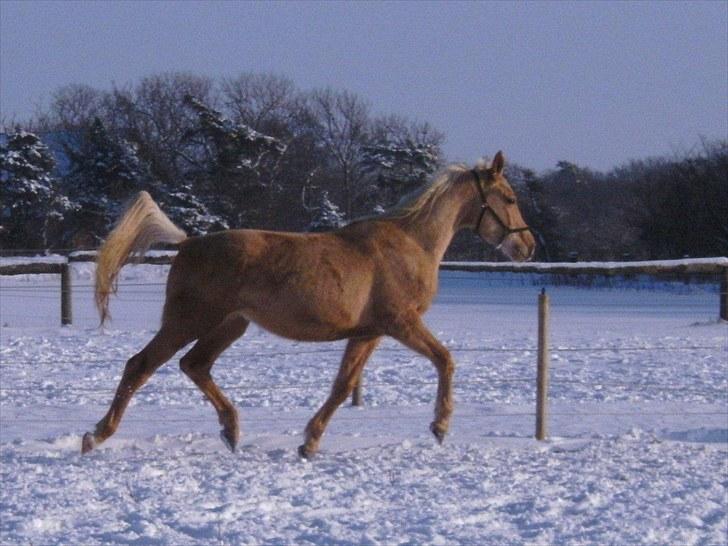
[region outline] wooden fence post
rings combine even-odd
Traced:
[[[360,375],[356,385],[352,393],[352,406],[362,406],[362,379],[361,375]]]
[[[720,295],[720,306],[719,317],[723,320],[728,321],[728,268],[724,268],[720,277],[720,289],[719,287]]]
[[[72,292],[70,271],[70,267],[68,263],[63,263],[61,266],[60,277],[61,275],[61,325],[72,325]]]
[[[545,289],[542,289],[538,302],[538,349],[536,407],[536,431],[535,436],[537,440],[545,440],[548,434],[547,417],[548,419],[548,388],[549,378],[548,373],[549,355],[548,350],[549,320],[549,296],[545,293]]]

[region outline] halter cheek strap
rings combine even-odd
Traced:
[[[486,195],[482,186],[479,172],[474,169],[471,171],[474,177],[474,182],[479,193],[481,198],[481,202],[482,202],[478,219],[474,228],[475,232],[479,234],[479,229],[486,211],[489,209],[489,204],[488,206]]]
[[[500,242],[496,247],[500,247],[509,235],[530,230],[529,226],[526,226],[515,228],[508,226],[494,209],[488,203],[486,194],[483,188],[479,171],[474,169],[470,171],[474,177],[474,182],[480,195],[482,202],[478,219],[474,228],[475,232],[479,234],[481,224],[486,212],[490,211],[493,217],[504,230],[504,234]]]

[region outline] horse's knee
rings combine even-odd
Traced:
[[[453,359],[449,358],[446,363],[445,368],[445,372],[449,378],[454,374],[455,367],[455,363]]]
[[[450,377],[453,375],[455,367],[455,363],[450,353],[447,349],[443,348],[434,352],[434,360],[437,367],[441,374],[445,376]]]

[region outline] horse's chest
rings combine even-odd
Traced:
[[[407,270],[394,271],[386,280],[382,291],[384,297],[382,303],[388,307],[407,308],[423,312],[429,307],[437,291],[437,279],[435,275],[408,272]]]

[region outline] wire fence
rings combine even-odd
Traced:
[[[161,306],[165,301],[164,287],[166,286],[166,282],[122,282],[115,296],[115,300],[121,302],[158,304]],[[0,283],[0,297],[27,300],[37,300],[60,301],[61,290],[59,286],[47,284],[43,285],[24,286],[17,284],[9,285]],[[693,308],[696,303],[671,298],[663,301],[649,301],[649,307],[679,308]],[[89,301],[93,298],[94,284],[85,283],[73,283],[72,288],[75,298],[79,297]],[[599,307],[607,309],[625,307],[625,302],[618,301],[614,302],[606,300],[599,303]],[[480,284],[485,286],[489,284],[476,276],[462,278],[476,286]],[[588,306],[593,304],[570,300],[564,305],[573,306]],[[679,287],[675,291],[679,293],[688,291]],[[634,302],[634,308],[640,305]],[[540,285],[549,283],[537,283]]]
[[[189,418],[161,417],[157,419],[126,417],[123,422],[131,424],[147,424],[151,422],[160,424],[177,422],[184,423],[205,423],[210,422],[210,418]],[[594,413],[594,412],[558,411],[549,413],[551,416],[568,417],[598,416],[619,417],[641,416],[645,414],[637,412],[623,412],[619,411]],[[487,413],[460,413],[456,416],[461,419],[473,418],[489,418],[528,417],[534,416],[533,412],[489,412]],[[699,416],[724,416],[726,412],[695,411],[691,412],[675,411],[667,411],[663,412],[650,412],[650,416],[662,417]],[[278,417],[262,418],[256,417],[256,423],[273,423],[300,424],[306,421],[305,417]],[[366,415],[349,416],[345,415],[337,415],[336,420],[342,422],[360,422],[367,419]],[[48,419],[38,418],[25,418],[11,421],[16,423],[38,424],[47,423]],[[422,421],[422,415],[397,415],[397,421]],[[52,421],[62,423],[77,423],[79,419],[69,418],[58,418],[54,417]]]
[[[728,344],[695,344],[691,345],[601,346],[551,346],[551,355],[589,353],[677,353],[706,351],[709,355],[724,354],[728,357]],[[276,391],[307,391],[327,389],[327,383],[322,381],[273,382],[254,382],[243,385],[226,385],[223,390],[245,394]],[[167,284],[162,281],[132,281],[122,283],[119,300],[131,303],[164,303],[160,288]],[[595,387],[628,392],[637,388],[652,387],[661,391],[700,395],[708,385],[692,384],[690,388],[675,386],[663,381],[641,378],[640,382],[598,381]],[[9,285],[2,283],[0,287],[0,297],[34,300],[58,300],[59,287],[48,284],[26,286],[16,283]],[[232,351],[225,353],[224,359],[269,358],[342,354],[342,347],[283,351]],[[525,376],[456,378],[456,384],[479,385],[535,385],[535,366],[532,374]],[[483,353],[535,355],[535,346],[515,347],[447,347],[453,353]],[[56,365],[91,364],[123,364],[127,358],[106,357],[74,359],[60,357],[46,359]],[[596,416],[642,416],[644,411],[553,411],[549,415],[569,417]],[[728,392],[718,403],[726,403],[725,411],[679,411],[649,412],[655,416],[728,416]],[[64,394],[75,395],[112,397],[114,391],[109,388],[73,385],[63,389]],[[55,388],[33,385],[21,386],[0,384],[0,400],[9,394],[26,392],[30,389],[53,394]],[[501,418],[534,416],[534,412],[486,412],[476,414],[458,414],[458,418]],[[154,387],[154,394],[160,395],[199,391],[196,386],[168,385]],[[10,361],[0,354],[1,365],[6,368],[32,366],[38,362],[38,358],[19,358],[14,355]],[[557,370],[551,372],[551,383],[559,385],[582,385],[584,380],[564,377]],[[46,419],[27,417],[16,417],[10,420],[0,417],[0,424],[12,422],[22,424],[45,423]],[[93,291],[93,284],[85,280],[73,284],[73,290],[90,298]],[[438,384],[435,379],[419,380],[407,379],[408,388],[432,387]],[[407,348],[378,348],[377,354],[412,354]],[[376,381],[365,381],[366,387],[372,389],[393,387],[392,381]],[[450,274],[450,278],[460,281],[483,282],[473,274]],[[188,418],[180,419],[159,417],[158,422],[182,422],[209,421],[209,418]],[[277,416],[266,421],[273,423],[300,423],[302,419]],[[336,416],[339,421],[354,421],[370,418],[365,413],[354,416]],[[35,315],[24,311],[17,316],[46,319],[47,315]],[[623,307],[623,303],[600,302],[599,307]],[[658,304],[673,309],[682,305],[674,301]],[[659,363],[652,365],[640,365],[640,370],[660,369]],[[54,421],[76,423],[78,419],[54,417]],[[421,416],[399,415],[398,420],[421,419]],[[146,423],[148,419],[136,420],[132,417],[124,421],[131,423]],[[45,404],[42,408],[54,408]]]
[[[706,350],[711,351],[724,351],[728,353],[728,339],[725,345],[642,346],[568,347],[551,347],[551,354],[566,353],[590,353],[609,352],[613,353],[626,352],[661,352],[694,351]],[[258,352],[257,351],[245,352],[228,351],[222,354],[228,360],[246,358],[267,358],[306,355],[342,354],[342,348],[329,348],[302,350],[297,348],[293,351]],[[450,353],[535,353],[535,347],[514,347],[504,348],[482,347],[446,347]],[[83,358],[83,362],[89,364],[118,364],[127,362],[128,358],[101,358],[95,359]],[[382,347],[376,350],[376,354],[414,354],[411,349]],[[10,364],[24,366],[39,362],[36,358],[14,358]],[[53,357],[48,359],[55,364],[78,364],[78,359],[65,359]],[[0,354],[0,361],[5,365],[9,364]],[[4,389],[0,384],[0,390]]]
[[[555,347],[553,353],[590,353],[600,352],[615,353],[647,351],[669,353],[684,351],[728,352],[728,347],[724,345],[692,345],[688,346],[616,347]],[[223,390],[244,395],[252,393],[259,396],[262,392],[281,391],[319,391],[328,387],[326,381],[304,381],[291,382],[252,382],[241,385],[225,385]],[[664,381],[642,379],[638,382],[597,381],[594,386],[600,389],[611,389],[622,392],[650,387],[662,392],[678,392],[685,395],[699,395],[704,393],[700,385],[693,384],[691,388],[672,385]],[[311,350],[234,352],[225,355],[227,360],[250,358],[273,358],[285,356],[341,354],[342,348],[325,348]],[[503,385],[510,384],[531,385],[535,384],[535,369],[533,375],[483,378],[474,377],[456,378],[456,385]],[[455,354],[459,353],[534,354],[533,347],[504,348],[482,347],[450,347],[450,351]],[[108,399],[113,396],[113,387],[81,386],[73,385],[62,389],[65,395],[99,396]],[[551,412],[555,416],[637,416],[645,414],[642,410],[633,412],[625,411],[595,411]],[[54,365],[91,364],[123,364],[127,359],[113,358],[102,358],[92,359],[49,359]],[[177,393],[200,392],[195,385],[156,385],[150,390],[155,396],[162,396]],[[10,386],[0,385],[0,396],[10,393],[21,393],[33,389],[40,393],[45,391],[52,394],[56,391],[54,385],[46,386],[29,385],[25,386]],[[683,415],[728,415],[728,392],[721,401],[726,403],[725,411],[715,412],[657,412],[651,411],[650,415],[660,416]],[[551,383],[563,386],[584,384],[583,380],[564,377],[557,371],[551,373]],[[435,387],[438,383],[435,378],[426,380],[407,379],[407,389],[414,390],[424,387]],[[533,412],[489,412],[476,415],[482,417],[532,416]],[[369,389],[389,388],[397,386],[391,381],[366,380],[364,385]],[[2,366],[30,366],[37,363],[37,359],[23,359],[13,358],[10,364],[3,359]],[[381,354],[413,354],[408,349],[384,347],[377,350]],[[36,422],[33,418],[13,418],[14,423]],[[421,367],[421,362],[408,365]],[[397,369],[401,371],[403,364],[398,364]],[[648,370],[641,365],[640,370]],[[43,408],[53,407],[44,404]],[[171,419],[160,418],[165,422]],[[277,417],[274,422],[281,422]],[[6,420],[0,418],[0,423]]]

